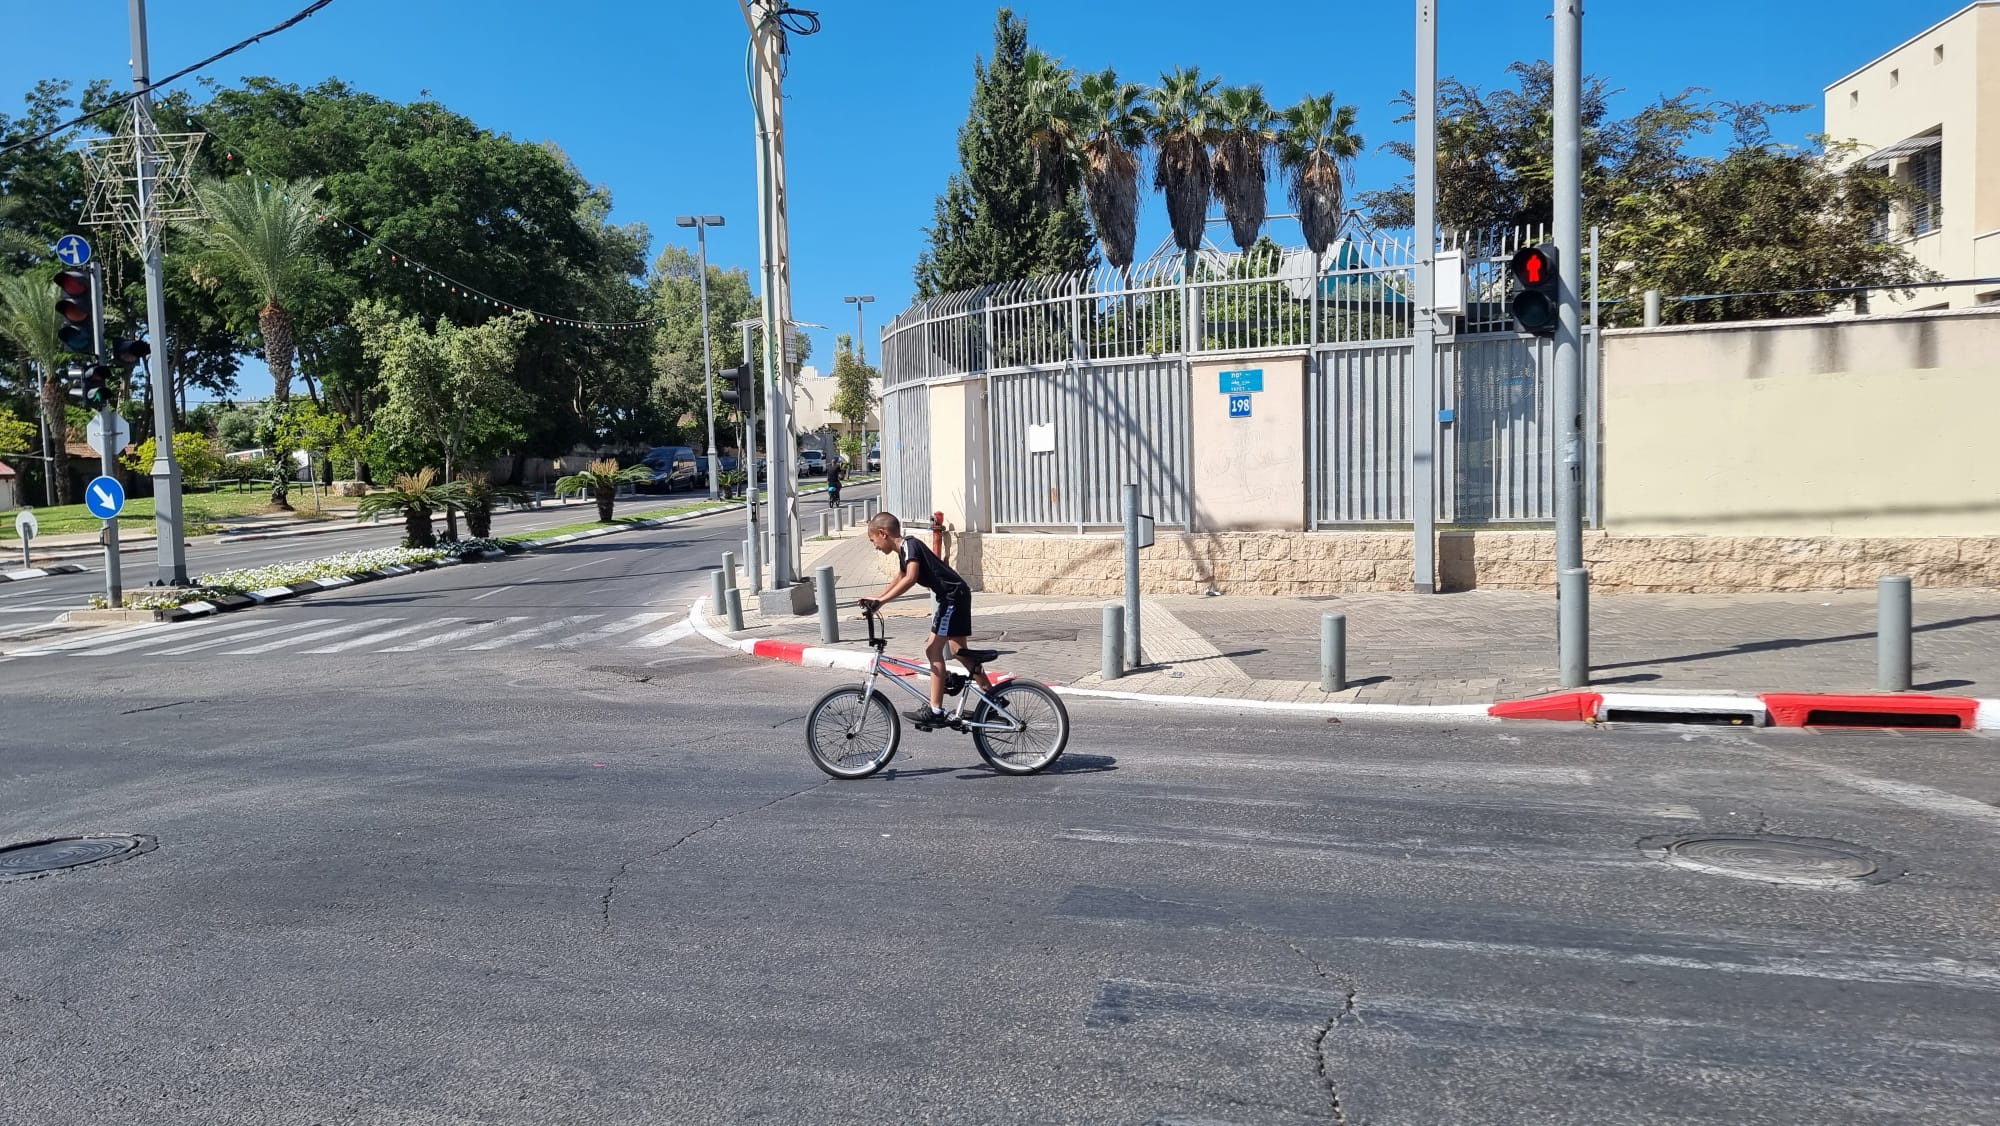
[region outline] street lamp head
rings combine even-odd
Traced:
[[[860,304],[874,301],[876,299],[872,296],[866,296],[854,295],[843,297],[844,302]]]
[[[697,217],[684,215],[676,217],[676,224],[681,227],[686,228],[695,227],[698,222]]]
[[[708,215],[702,217],[701,221],[710,226],[726,226],[725,217],[721,215]]]

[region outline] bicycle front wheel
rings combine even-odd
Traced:
[[[825,774],[842,779],[866,778],[885,767],[894,756],[900,740],[900,720],[889,700],[879,691],[869,692],[865,698],[861,687],[851,686],[830,690],[813,705],[806,723],[806,742],[813,761]]]
[[[1065,708],[1057,694],[1043,684],[1026,680],[1012,680],[996,687],[988,696],[993,703],[981,709],[978,722],[995,726],[973,729],[974,745],[985,760],[999,772],[1014,775],[1034,774],[1054,763],[1065,750],[1071,724]],[[1017,730],[1006,729],[1017,724]]]

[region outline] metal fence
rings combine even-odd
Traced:
[[[976,378],[985,382],[990,467],[986,512],[994,528],[1099,527],[1118,522],[1119,484],[1138,481],[1147,507],[1162,524],[1183,524],[1188,511],[1190,394],[1185,364],[1208,355],[1310,354],[1308,476],[1314,526],[1410,523],[1414,268],[1408,243],[1354,231],[1321,254],[1263,243],[1247,252],[1160,256],[1135,266],[1031,279],[935,297],[899,314],[883,331],[885,431],[897,438],[883,453],[891,503],[900,512],[931,508],[925,385]],[[1513,333],[1506,263],[1518,247],[1547,239],[1546,230],[1526,229],[1500,237],[1447,239],[1467,258],[1466,309],[1439,343],[1438,389],[1436,517],[1447,524],[1533,522],[1554,518],[1550,342]],[[1595,418],[1595,332],[1586,330],[1587,417]]]

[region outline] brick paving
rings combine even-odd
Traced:
[[[1054,683],[1168,695],[1231,697],[1285,702],[1338,700],[1407,704],[1483,703],[1557,690],[1554,595],[1506,590],[1441,594],[1369,593],[1332,597],[1150,596],[1141,604],[1149,664],[1109,683],[1099,680],[1103,599],[985,594],[974,596],[975,641],[1007,652],[1002,667]],[[1759,594],[1597,594],[1591,602],[1592,686],[1602,690],[1732,693],[1875,690],[1875,599],[1870,591]],[[1917,690],[2000,698],[2000,590],[1919,590],[1915,597],[1914,679]],[[808,543],[806,570],[833,565],[843,606],[886,585],[894,566],[852,535]],[[1319,691],[1320,617],[1329,610],[1347,615],[1347,690],[1330,696]],[[930,607],[919,594],[893,606],[894,651],[915,653]],[[753,614],[745,634],[819,643],[816,617],[765,621]],[[851,610],[843,610],[845,643],[860,648]]]

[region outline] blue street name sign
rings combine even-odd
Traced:
[[[1250,418],[1252,411],[1252,396],[1248,394],[1232,394],[1229,399],[1229,418]]]
[[[1261,392],[1263,388],[1263,369],[1221,370],[1219,390],[1225,394],[1240,394]]]
[[[126,499],[123,487],[117,480],[107,476],[100,476],[90,481],[86,489],[85,502],[91,514],[101,519],[113,519],[121,512]]]
[[[89,242],[80,235],[70,234],[59,239],[55,246],[55,252],[60,261],[69,266],[75,267],[88,263],[92,255],[92,250]]]

